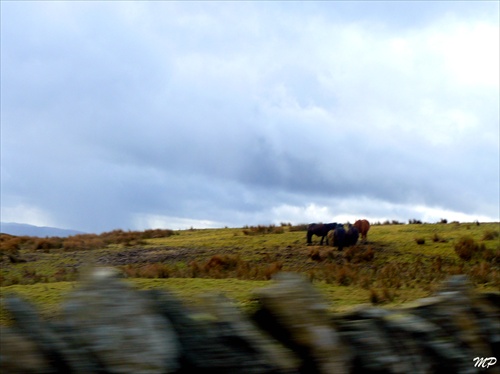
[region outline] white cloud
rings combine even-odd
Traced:
[[[414,206],[412,208],[419,217],[425,222],[436,222],[443,218],[448,219],[448,222],[454,221],[465,222],[472,222],[476,221],[483,222],[498,222],[500,217],[493,217],[480,214],[476,215],[472,214],[467,214],[460,212],[454,211],[449,209],[437,208],[422,206]]]
[[[425,42],[431,52],[442,60],[443,70],[449,76],[451,84],[492,87],[498,89],[500,77],[499,73],[500,59],[500,30],[499,25],[485,22],[467,23],[460,21],[455,21],[429,30]]]
[[[193,228],[203,229],[206,228],[220,228],[226,226],[222,223],[208,220],[199,220],[186,218],[174,217],[164,215],[144,214],[136,214],[133,219],[133,228],[137,230],[156,229],[168,229],[179,230]]]
[[[269,217],[273,217],[271,221],[276,224],[283,222],[290,222],[294,224],[318,222],[328,223],[326,222],[352,223],[359,219],[367,219],[371,222],[382,222],[396,220],[400,222],[407,222],[411,219],[417,219],[427,223],[431,223],[438,222],[442,219],[447,219],[448,221],[471,222],[477,221],[482,222],[498,222],[499,217],[488,216],[481,214],[468,214],[443,208],[409,204],[396,204],[384,201],[379,201],[362,197],[355,199],[343,199],[337,202],[333,201],[329,206],[323,206],[315,204],[310,204],[303,206],[295,206],[286,204],[274,207],[270,210]]]

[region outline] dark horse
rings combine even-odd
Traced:
[[[307,233],[307,244],[312,244],[312,240],[311,240],[313,235],[320,236],[321,236],[320,246],[321,245],[323,245],[323,242],[325,238],[329,231],[334,229],[337,227],[337,223],[319,224],[313,223],[308,226]]]
[[[370,224],[369,223],[366,219],[361,219],[363,220],[357,220],[354,224],[354,228],[355,226],[358,230],[360,234],[363,241],[366,242],[367,240],[367,234],[370,228]]]
[[[343,248],[346,244],[346,232],[343,225],[339,225],[334,229],[333,234],[333,241],[332,246],[337,246],[341,252]]]
[[[349,227],[346,233],[346,237],[345,240],[346,246],[351,246],[356,245],[359,237],[359,233],[358,229],[354,226],[353,225],[349,225]]]
[[[356,245],[359,237],[359,233],[357,228],[351,225],[350,224],[347,232],[342,225],[339,224],[335,229],[330,231],[327,236],[327,244],[337,247],[339,251],[342,251],[344,247],[348,247],[351,246]]]

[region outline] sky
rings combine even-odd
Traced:
[[[374,221],[419,219],[426,222],[449,221],[500,221],[500,54],[499,1],[265,2],[1,1],[1,221],[58,227],[97,233],[118,229],[241,227],[245,225],[353,221],[362,217]]]

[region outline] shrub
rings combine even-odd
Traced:
[[[34,284],[48,281],[47,277],[37,272],[37,270],[30,268],[23,268],[22,271],[22,277],[21,284]]]
[[[122,267],[123,272],[129,277],[146,278],[168,278],[172,275],[172,271],[168,265],[159,263],[153,263],[140,266],[130,264]]]
[[[356,246],[352,246],[347,249],[344,253],[344,258],[349,262],[357,263],[364,262],[368,262],[373,260],[375,253],[371,246],[367,247],[361,246]]]
[[[58,237],[54,237],[52,238],[38,239],[34,241],[34,250],[41,250],[45,252],[49,252],[51,248],[52,249],[59,249],[63,247],[63,239],[62,239]]]
[[[416,238],[415,241],[418,245],[421,245],[425,244],[425,239],[423,238]]]
[[[19,252],[20,247],[21,243],[21,239],[16,237],[10,237],[0,242],[0,249],[3,253],[16,254]]]
[[[275,262],[271,264],[264,270],[264,276],[266,280],[270,280],[274,274],[275,274],[282,270],[283,264],[280,262]]]
[[[394,300],[395,296],[394,292],[391,292],[388,288],[384,287],[382,290],[383,295],[384,299],[384,301],[391,302]]]
[[[400,288],[402,285],[402,279],[405,273],[408,269],[408,265],[404,265],[397,263],[388,263],[381,268],[378,272],[377,277],[382,284],[387,287]]]
[[[375,289],[371,288],[370,291],[370,295],[369,297],[370,301],[373,305],[377,305],[383,302],[382,301],[381,297],[378,294]]]
[[[360,261],[367,262],[369,262],[373,260],[375,256],[375,252],[372,247],[369,247],[364,250],[364,252],[359,256]]]
[[[190,274],[192,278],[196,278],[203,274],[203,268],[197,261],[193,261],[189,263],[190,270]]]
[[[493,240],[499,237],[500,235],[499,231],[489,230],[488,230],[483,233],[483,237],[482,240]]]
[[[441,256],[438,256],[434,258],[433,263],[433,270],[438,273],[441,273],[442,270],[442,266],[443,262]]]
[[[336,273],[335,276],[337,283],[342,286],[347,286],[351,284],[353,279],[356,274],[349,266],[344,265],[338,268]]]
[[[462,260],[469,261],[476,255],[479,250],[479,246],[477,244],[474,239],[468,236],[465,236],[460,238],[454,246],[455,251]]]
[[[65,251],[88,250],[93,250],[102,248],[106,246],[105,240],[100,236],[95,235],[91,234],[83,234],[79,235],[71,236],[64,240],[62,246]]]
[[[372,279],[368,276],[366,275],[364,275],[360,277],[359,282],[358,282],[360,286],[364,289],[369,289],[372,283]]]
[[[141,235],[142,240],[143,239],[162,238],[169,237],[176,234],[175,231],[168,229],[147,229],[149,230],[145,230]]]
[[[485,284],[489,282],[490,280],[491,271],[491,267],[487,262],[483,261],[481,261],[481,262],[473,266],[470,270],[469,274],[473,280],[474,281],[478,283]]]
[[[104,233],[99,236],[105,244],[121,244],[127,247],[137,245],[141,245],[145,244],[143,237],[144,233],[139,232],[135,231],[136,232],[130,231],[125,231],[118,229],[119,230],[114,230],[110,232]],[[86,236],[92,236],[91,234]]]
[[[484,260],[489,262],[493,264],[500,264],[500,248],[494,249],[487,248],[481,253]]]
[[[151,263],[153,264],[148,264],[141,268],[139,273],[140,277],[145,278],[169,278],[170,276],[170,270],[168,265],[159,263]]]
[[[52,277],[56,282],[67,281],[73,281],[77,280],[78,276],[78,269],[76,268],[72,268],[68,270],[67,268],[60,268],[54,273]]]
[[[309,251],[308,256],[311,260],[316,261],[322,261],[321,255],[319,249],[315,248],[311,248]]]
[[[240,260],[239,256],[229,255],[214,255],[204,266],[205,271],[216,270],[231,270],[236,268],[238,264],[241,260]]]
[[[265,226],[261,225],[257,225],[259,226],[245,226],[243,229],[243,233],[246,235],[257,235],[273,233],[278,234],[286,232],[282,226],[278,227],[274,225]]]
[[[439,235],[440,234],[434,233],[432,238],[433,242],[446,243],[447,241],[448,240],[444,238]]]
[[[303,231],[307,231],[307,229],[309,225],[307,224],[300,224],[296,225],[290,226],[289,231],[292,232]]]

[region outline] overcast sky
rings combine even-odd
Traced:
[[[499,1],[326,2],[53,2],[1,2],[1,220],[97,232],[117,229],[233,227],[275,223],[343,222],[365,217],[373,221],[420,219],[432,223],[443,219],[465,221],[500,221]]]

